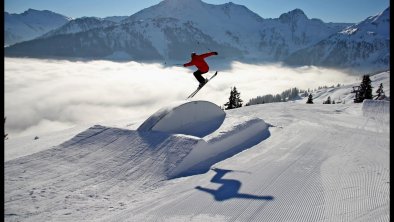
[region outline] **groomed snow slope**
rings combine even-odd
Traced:
[[[136,130],[122,129],[97,125],[90,128],[58,146],[36,153],[11,160],[5,163],[6,179],[6,195],[8,200],[6,218],[10,220],[21,220],[25,219],[42,220],[52,220],[52,212],[57,212],[61,215],[69,215],[68,207],[64,208],[64,202],[74,206],[84,203],[94,204],[98,209],[105,208],[109,200],[116,200],[126,197],[117,194],[119,189],[132,189],[129,195],[135,195],[153,190],[168,179],[183,176],[187,176],[207,172],[212,165],[258,143],[269,135],[268,126],[264,121],[258,118],[243,118],[244,122],[230,120],[224,123],[225,112],[213,103],[202,101],[184,101],[175,103],[158,111],[149,118]],[[210,135],[206,139],[181,133],[204,135],[217,129],[220,125],[220,132]],[[77,209],[80,218],[91,216],[88,209]],[[27,207],[22,210],[17,210],[22,202]],[[117,209],[116,205],[109,208]]]
[[[363,115],[369,119],[373,119],[383,125],[389,123],[390,119],[390,101],[382,100],[365,100],[364,99],[362,108],[363,114]]]
[[[262,118],[272,125],[269,138],[233,157],[215,164],[208,173],[169,182],[147,201],[141,200],[139,205],[128,209],[116,215],[105,216],[104,221],[126,221],[131,218],[136,221],[140,220],[149,221],[389,221],[390,182],[389,169],[389,139],[388,122],[383,125],[363,116],[362,104],[311,105],[292,103],[276,103],[251,106],[226,112],[227,118],[245,116]]]
[[[388,124],[366,116],[362,104],[331,104],[272,103],[252,106],[226,111],[226,118],[217,130],[201,138],[192,136],[151,131],[139,131],[99,126],[94,126],[62,144],[53,148],[11,160],[5,162],[5,221],[12,221],[389,221],[390,182],[389,169],[389,135]],[[189,157],[204,157],[203,166],[196,165]],[[173,178],[179,169],[190,176]],[[211,151],[222,149],[219,155]]]

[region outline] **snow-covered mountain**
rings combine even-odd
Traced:
[[[41,10],[28,9],[28,10],[20,14],[16,14],[12,13],[4,12],[4,37],[5,35],[4,44],[9,45],[16,43],[33,39],[40,36],[49,31],[59,27],[67,23],[72,19],[63,15],[46,10],[39,11]]]
[[[69,48],[79,48],[74,44],[90,45],[99,39],[102,44],[97,46],[102,51],[107,51],[107,55],[103,55],[104,58],[120,51],[129,54],[130,58],[137,59],[141,57],[127,47],[117,47],[116,45],[128,46],[136,44],[133,37],[126,37],[131,29],[138,36],[151,44],[161,59],[171,60],[184,59],[188,57],[191,51],[201,52],[209,50],[220,51],[222,58],[229,59],[239,58],[255,59],[259,61],[276,61],[285,57],[294,51],[312,45],[351,24],[334,23],[325,23],[317,19],[308,19],[304,13],[299,9],[294,10],[284,14],[278,19],[264,19],[244,6],[230,3],[215,5],[205,3],[200,0],[164,0],[158,4],[140,11],[122,21],[122,25],[111,29],[91,30],[89,34],[94,40],[80,39],[74,42],[75,36],[69,35],[61,38]],[[23,54],[27,55],[38,54],[29,51],[31,45],[40,44],[46,44],[46,48],[53,47],[51,55],[58,53],[64,56],[78,56],[82,54],[89,55],[88,49],[80,48],[84,53],[79,52],[68,54],[59,49],[57,45],[50,45],[50,38],[47,43],[32,42],[19,47],[7,49],[9,55]],[[95,52],[91,52],[91,57],[97,56]],[[108,33],[110,30],[117,33]],[[150,59],[157,59],[157,56]],[[108,37],[113,35],[113,39]]]
[[[232,2],[220,5],[214,5],[205,3],[200,0],[188,0],[184,1],[174,0],[165,0],[160,3],[147,9],[142,10],[131,16],[122,22],[139,21],[148,21],[153,19],[174,18],[184,24],[190,23],[197,29],[203,33],[211,37],[213,41],[223,45],[229,45],[238,49],[243,57],[250,58],[259,58],[265,60],[277,60],[285,57],[295,50],[309,46],[323,39],[349,25],[347,24],[328,25],[317,19],[308,19],[302,10],[297,9],[281,15],[279,19],[264,19],[244,6],[232,3]],[[212,42],[205,42],[193,37],[190,40],[196,50],[206,50],[211,47]],[[144,30],[144,32],[154,32],[157,30]],[[163,40],[172,40],[168,37]]]
[[[290,65],[314,65],[368,71],[387,70],[389,58],[389,8],[377,16],[369,17],[364,21],[357,24],[339,23],[327,23],[315,18],[309,19],[301,9],[296,9],[283,14],[279,18],[271,19],[264,19],[244,6],[230,3],[218,5],[208,4],[200,0],[164,0],[158,4],[142,10],[116,23],[112,23],[104,19],[85,18],[72,22],[45,36],[45,40],[36,40],[25,42],[15,46],[6,48],[5,52],[7,56],[58,57],[81,57],[107,59],[115,58],[121,55],[125,60],[147,61],[157,60],[166,61],[171,60],[184,61],[192,51],[199,53],[207,51],[219,51],[221,59],[232,60],[241,60],[249,62],[285,62]],[[39,48],[45,50],[35,50]]]
[[[109,17],[105,17],[102,19],[109,21],[116,22],[114,23],[119,23],[123,21],[125,19],[129,17],[127,16],[107,16]]]
[[[390,221],[390,172],[389,101],[366,101],[362,104],[349,102],[329,105],[288,102],[256,105],[225,111],[207,101],[194,100],[174,102],[141,120],[130,117],[127,121],[111,126],[95,125],[88,127],[78,127],[35,140],[31,138],[16,138],[5,141],[4,183],[4,220],[9,221],[364,221]],[[373,85],[382,82],[389,83],[389,71],[372,76]]]
[[[45,34],[39,37],[42,38],[47,38],[51,36],[62,35],[67,34],[71,34],[80,32],[84,32],[92,29],[99,28],[103,28],[116,25],[117,23],[112,21],[95,17],[84,17],[80,18],[74,19],[64,25]]]
[[[265,54],[275,59],[275,61],[282,60],[295,51],[312,45],[324,39],[350,25],[349,23],[325,23],[319,19],[309,19],[302,10],[298,9],[282,14],[278,19],[265,20],[264,27],[261,31],[261,40],[259,43],[259,51],[261,51]]]
[[[310,47],[298,51],[289,56],[285,61],[287,64],[294,65],[313,65],[340,68],[351,68],[358,67],[365,71],[373,71],[387,69],[389,68],[390,52],[390,36],[389,32],[390,20],[390,7],[389,7],[381,13],[377,15],[369,17],[363,21],[354,25],[350,26],[326,39],[325,39]]]
[[[192,51],[206,51],[212,48],[217,51],[222,51],[223,47],[233,47],[239,49],[230,56],[243,55],[250,47],[250,43],[256,42],[259,35],[258,31],[261,26],[262,18],[245,7],[231,3],[220,5],[207,4],[199,0],[188,0],[184,1],[174,0],[165,0],[160,3],[136,13],[122,22],[129,23],[138,21],[144,23],[141,27],[140,32],[146,33],[146,37],[156,45],[168,42],[169,44],[160,47],[159,52],[163,55],[168,55],[171,60],[174,56],[170,51],[180,51],[174,48],[179,43],[187,46],[188,54]],[[156,27],[153,25],[160,20],[160,26]],[[216,45],[221,45],[221,48],[213,47]],[[178,31],[179,27],[184,30]],[[171,24],[176,23],[175,27]],[[159,33],[158,37],[156,33]]]
[[[120,54],[125,54],[125,58],[139,61],[159,59],[162,59],[161,55],[143,35],[132,28],[121,25],[118,25],[105,28],[96,28],[88,31],[62,35],[57,35],[46,38],[40,38],[27,42],[23,42],[4,49],[6,55],[15,56],[43,57],[46,58],[50,57],[59,58],[63,57],[68,58],[95,58],[102,59],[106,57],[116,56]]]

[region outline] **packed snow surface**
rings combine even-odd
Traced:
[[[380,121],[382,124],[389,123],[390,109],[390,103],[389,101],[381,100],[365,100],[364,102],[363,100],[363,105],[362,110],[365,117],[374,119]]]
[[[155,131],[145,131],[96,125],[82,131],[76,131],[75,136],[59,145],[48,147],[44,150],[15,158],[8,157],[4,167],[5,178],[4,221],[389,221],[390,184],[389,167],[389,124],[365,114],[380,102],[369,101],[364,104],[331,104],[275,103],[250,106],[227,111],[223,123],[213,132],[202,137]],[[376,115],[388,115],[388,109],[377,107]],[[6,144],[6,149],[19,149],[11,146]]]

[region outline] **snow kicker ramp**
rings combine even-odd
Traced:
[[[166,176],[171,177],[184,176],[201,173],[207,171],[212,165],[237,153],[244,149],[256,144],[268,136],[268,127],[263,120],[256,118],[227,117],[228,123],[223,124],[226,114],[219,106],[207,101],[179,101],[171,104],[159,110],[148,118],[137,130],[142,133],[153,132],[158,132],[172,134],[179,134],[195,136],[197,141],[188,152],[184,159],[176,164]],[[218,131],[218,133],[213,132]]]
[[[184,134],[202,137],[211,133],[217,129],[222,123],[225,117],[225,112],[216,105],[210,102],[204,101],[182,101],[173,103],[159,110],[146,120],[137,130],[140,131],[156,131],[177,134]]]

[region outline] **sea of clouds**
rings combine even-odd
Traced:
[[[10,138],[22,136],[37,135],[69,128],[82,124],[92,125],[123,120],[131,122],[144,120],[159,109],[169,103],[185,99],[196,88],[198,84],[193,75],[195,68],[185,68],[179,65],[167,66],[158,63],[154,64],[131,62],[93,61],[79,61],[15,58],[5,58],[4,79],[5,117],[6,115],[5,129]],[[230,69],[219,71],[218,76],[201,90],[194,99],[210,101],[220,106],[227,102],[230,95],[231,87],[236,87],[245,105],[252,98],[269,94],[276,94],[293,87],[301,89],[312,89],[325,85],[329,86],[333,85],[359,82],[359,77],[352,76],[340,71],[315,67],[286,68],[278,64],[266,65],[256,65],[233,62]],[[204,76],[210,77],[216,69],[211,64],[211,71]]]

